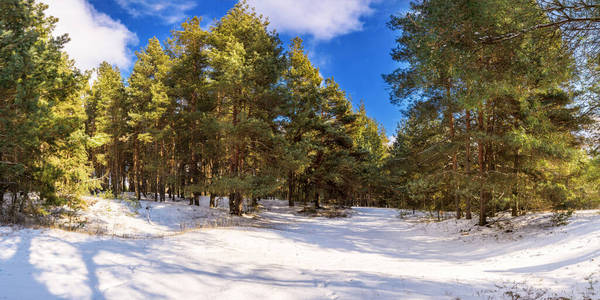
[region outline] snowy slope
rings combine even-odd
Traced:
[[[142,238],[147,237],[163,237],[169,235],[177,234],[190,229],[210,227],[234,226],[241,226],[250,224],[246,219],[229,216],[226,199],[218,201],[219,207],[215,209],[209,209],[209,197],[201,197],[200,206],[191,206],[186,202],[168,202],[112,200],[91,197],[87,197],[86,201],[91,204],[87,210],[81,213],[80,219],[84,222],[81,231],[92,233],[98,233],[120,237]]]
[[[280,201],[265,201],[266,208],[254,222],[265,228],[245,227],[202,229],[162,238],[126,239],[50,230],[0,228],[0,299],[280,299],[457,299],[511,299],[510,293],[519,293],[524,300],[540,294],[542,299],[557,295],[580,299],[587,295],[592,299],[600,298],[600,216],[597,211],[578,212],[569,225],[559,228],[547,226],[548,215],[529,215],[517,219],[517,225],[508,232],[487,228],[481,229],[466,221],[422,222],[417,218],[399,218],[396,209],[355,208],[351,218],[332,219],[303,217],[295,214]],[[156,221],[136,223],[138,232],[156,234],[146,227],[161,226],[159,232],[177,231],[177,220],[159,217]],[[168,203],[165,212],[179,209],[181,218],[194,219],[202,215],[201,209]],[[143,216],[130,214],[129,218],[144,220]],[[534,225],[525,225],[526,219]]]

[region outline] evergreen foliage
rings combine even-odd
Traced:
[[[68,40],[67,36],[53,37],[52,32],[56,19],[44,15],[45,5],[29,0],[9,0],[0,2],[0,140],[0,216],[15,221],[46,214],[46,206],[67,204],[74,207],[82,204],[77,196],[90,183],[88,179],[89,167],[85,148],[88,140],[84,130],[85,115],[82,103],[87,77],[75,68],[72,61],[60,50]],[[5,195],[10,195],[10,208],[4,205]]]
[[[129,78],[122,78],[120,70],[106,61],[99,66],[91,88],[88,75],[78,71],[62,49],[69,37],[51,35],[57,19],[43,15],[46,7],[31,0],[5,0],[0,5],[0,216],[11,221],[47,214],[49,206],[82,207],[79,194],[101,192],[117,197],[128,191],[158,201],[187,199],[191,205],[199,205],[199,196],[208,195],[213,208],[217,197],[229,197],[230,213],[240,215],[264,196],[287,198],[289,205],[379,206],[434,210],[455,210],[458,218],[478,213],[480,226],[497,211],[511,210],[514,215],[537,209],[564,210],[593,207],[600,202],[597,124],[599,100],[597,51],[584,52],[570,37],[580,27],[556,25],[559,0],[552,4],[530,0],[439,0],[415,1],[406,16],[392,16],[388,26],[400,33],[391,55],[402,67],[384,77],[391,87],[391,101],[406,109],[391,147],[382,126],[368,116],[363,103],[357,109],[333,77],[324,79],[305,51],[302,39],[296,37],[286,50],[276,32],[269,30],[269,22],[242,0],[208,30],[201,28],[199,17],[190,18],[163,43],[154,37],[136,53],[137,59]],[[569,17],[566,24],[576,24],[577,18]]]
[[[384,77],[392,87],[392,102],[408,106],[406,120],[399,128],[397,140],[392,151],[391,167],[400,168],[395,174],[404,178],[396,180],[401,205],[440,210],[454,207],[458,219],[464,210],[468,219],[473,209],[479,213],[479,225],[487,224],[486,216],[510,208],[514,216],[532,209],[585,207],[587,192],[575,192],[581,179],[580,164],[588,164],[589,158],[581,146],[581,139],[578,135],[590,121],[567,87],[575,80],[575,52],[565,44],[561,31],[554,27],[536,30],[529,29],[548,20],[548,15],[536,1],[454,1],[435,0],[414,2],[412,10],[403,17],[392,16],[390,27],[401,32],[392,56],[405,66]],[[521,32],[517,36],[491,44],[489,37],[503,36],[508,32]],[[478,202],[477,209],[471,205],[474,201]]]

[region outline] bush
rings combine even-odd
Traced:
[[[573,214],[573,210],[566,210],[568,211],[564,211],[554,212],[552,216],[551,221],[553,226],[563,226],[568,225],[569,221]]]

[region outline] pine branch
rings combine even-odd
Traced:
[[[596,22],[600,23],[600,17],[594,17],[592,18],[570,18],[560,21],[547,23],[543,24],[539,24],[531,27],[514,32],[509,33],[493,37],[483,38],[482,41],[485,44],[492,44],[510,40],[518,37],[524,34],[534,31],[542,29],[549,28],[553,27],[558,28],[563,25],[573,23],[591,22],[595,23]],[[587,30],[595,30],[591,28],[586,29],[582,28],[576,30],[580,31]]]

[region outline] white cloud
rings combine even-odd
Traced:
[[[326,68],[331,64],[332,58],[330,54],[319,50],[318,46],[318,42],[313,40],[305,40],[304,43],[305,51],[313,65],[314,65],[320,68]]]
[[[76,66],[81,69],[86,70],[97,67],[103,60],[123,68],[128,68],[132,62],[132,55],[127,46],[137,44],[137,37],[126,26],[107,15],[97,11],[85,0],[40,0],[49,6],[46,14],[59,18],[54,33],[58,35],[69,34],[71,41],[65,45],[65,50],[76,62]]]
[[[363,26],[362,17],[367,16],[374,12],[370,5],[379,0],[249,0],[248,3],[256,8],[258,12],[269,18],[274,29],[280,32],[284,32],[294,34],[308,34],[319,40],[328,40],[338,36],[362,30]]]
[[[188,16],[186,12],[192,9],[197,5],[194,1],[186,0],[116,0],[117,3],[131,15],[135,17],[146,16],[158,17],[168,24],[173,24],[183,20]]]

